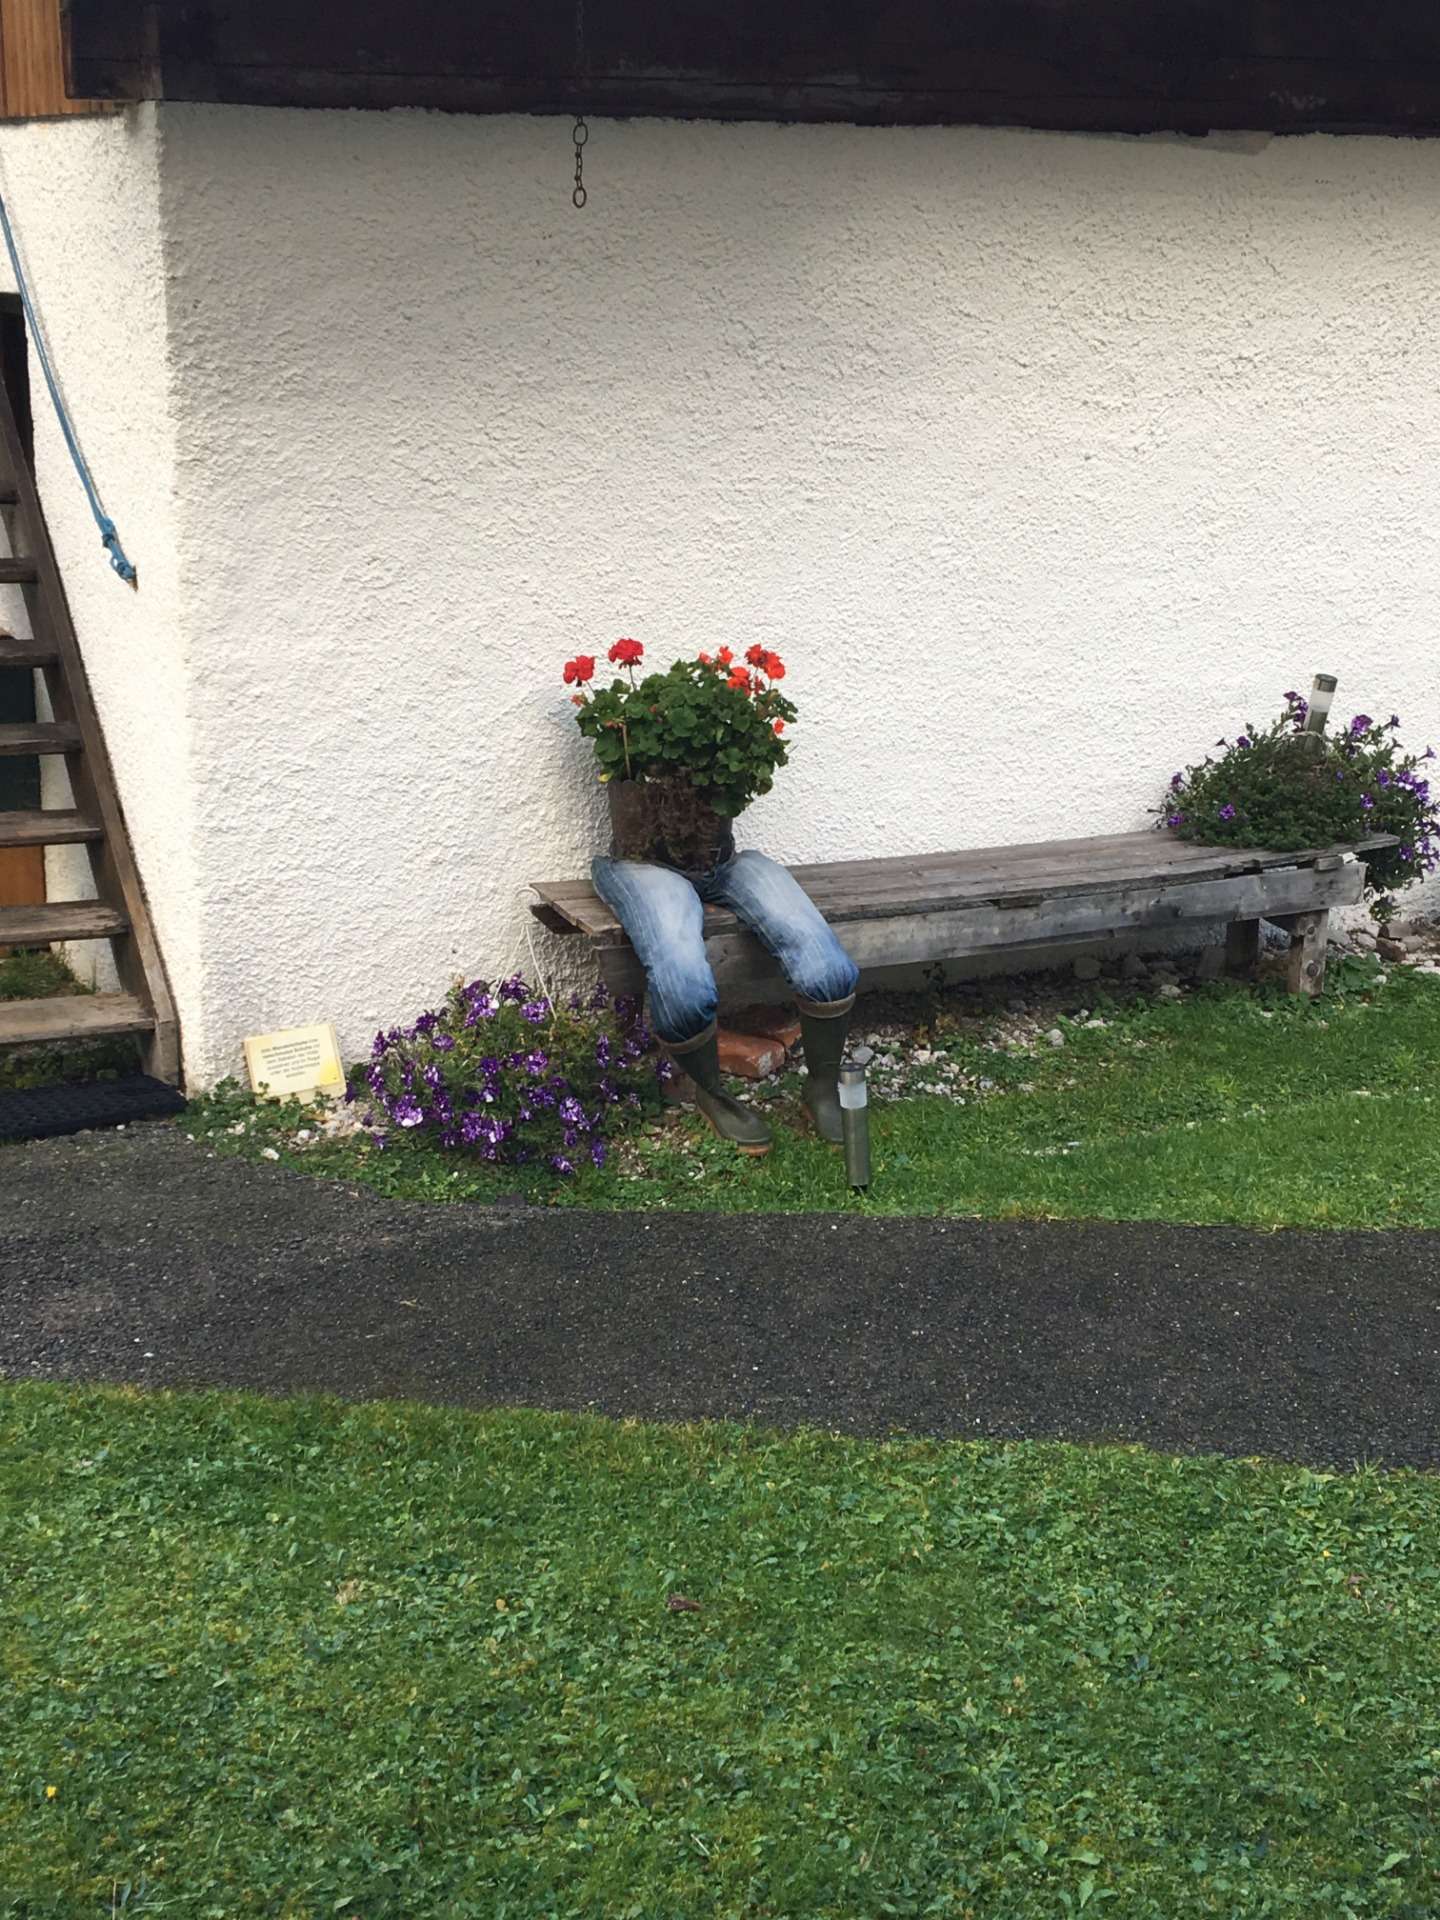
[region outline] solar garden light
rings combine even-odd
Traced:
[[[1309,707],[1304,732],[1323,735],[1337,686],[1337,677],[1318,673],[1313,680]]]
[[[839,1100],[842,1112],[843,1146],[848,1184],[853,1191],[863,1191],[869,1188],[871,1179],[866,1072],[866,1065],[873,1056],[870,1048],[862,1046],[856,1048],[841,1064],[838,1077]]]

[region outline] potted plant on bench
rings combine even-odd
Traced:
[[[623,638],[610,649],[609,660],[621,670],[607,687],[594,687],[596,659],[582,654],[565,664],[564,679],[578,690],[572,695],[581,732],[592,742],[601,780],[607,790],[616,857],[662,861],[684,871],[714,867],[733,843],[730,822],[773,786],[775,772],[787,762],[785,731],[797,716],[793,705],[779,690],[786,669],[777,654],[753,645],[741,663],[727,646],[637,677],[645,653],[641,642]]]

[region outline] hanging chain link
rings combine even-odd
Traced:
[[[588,124],[582,115],[575,120],[573,131],[575,161],[574,184],[572,203],[578,210],[586,205],[587,195],[583,180],[583,151],[589,136]]]
[[[572,204],[577,209],[584,209],[588,197],[583,181],[583,151],[589,136],[588,126],[583,114],[578,114],[575,120],[572,132],[575,162]],[[575,76],[577,85],[582,82],[586,67],[584,0],[576,0]]]

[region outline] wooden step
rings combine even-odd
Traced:
[[[149,1031],[155,1023],[139,999],[123,994],[57,996],[31,1000],[0,1001],[0,1046],[17,1046],[69,1040],[80,1041]]]
[[[39,639],[23,638],[8,634],[0,634],[0,668],[28,668],[49,666],[55,663],[58,657],[55,645]]]
[[[98,841],[104,835],[99,823],[76,811],[50,809],[22,811],[0,811],[0,848],[31,847]]]
[[[0,725],[0,755],[21,755],[56,754],[78,751],[81,745],[79,729],[72,724],[31,722]]]
[[[0,584],[22,584],[34,582],[38,577],[38,569],[34,560],[27,557],[0,557]]]
[[[102,902],[85,900],[0,908],[0,947],[44,946],[57,941],[103,939],[125,932],[129,923],[124,913]]]

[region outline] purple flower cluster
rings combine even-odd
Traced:
[[[1287,851],[1366,842],[1367,887],[1382,896],[1440,868],[1440,792],[1434,795],[1423,764],[1435,758],[1434,748],[1406,754],[1398,738],[1399,715],[1381,723],[1367,713],[1356,714],[1346,725],[1299,740],[1311,708],[1298,691],[1285,694],[1285,711],[1266,729],[1248,723],[1232,742],[1217,740],[1215,753],[1171,778],[1156,812],[1164,826],[1195,841]],[[1375,845],[1380,837],[1390,837],[1391,845]]]
[[[1437,758],[1432,745],[1419,756],[1402,756],[1394,736],[1401,722],[1395,713],[1383,724],[1362,713],[1354,716],[1339,743],[1339,753],[1352,765],[1358,782],[1374,789],[1361,792],[1359,800],[1367,831],[1388,831],[1400,835],[1401,843],[1392,855],[1380,857],[1379,865],[1398,860],[1400,869],[1382,883],[1393,887],[1440,870],[1440,797],[1432,796],[1431,782],[1418,771],[1422,763]]]
[[[583,1002],[578,995],[559,1008],[516,975],[494,989],[484,980],[455,987],[442,1008],[421,1014],[411,1026],[377,1033],[361,1084],[351,1090],[368,1104],[364,1123],[382,1147],[400,1136],[424,1139],[494,1164],[545,1166],[562,1177],[571,1177],[582,1160],[603,1167],[607,1157],[606,1136],[654,1102],[658,1069],[638,1001],[622,998],[612,1003],[603,985]]]

